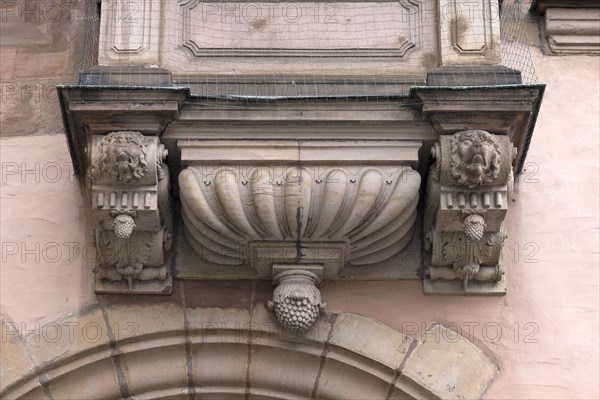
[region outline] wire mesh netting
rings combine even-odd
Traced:
[[[529,2],[516,0],[471,0],[381,0],[309,1],[287,2],[269,0],[258,2],[239,0],[216,1],[188,0],[86,0],[84,43],[79,85],[123,87],[166,86],[189,88],[195,98],[251,99],[271,101],[296,100],[306,98],[328,98],[332,101],[365,98],[381,101],[408,95],[412,87],[466,85],[475,82],[480,85],[494,86],[537,83],[537,79],[527,43],[526,24]]]

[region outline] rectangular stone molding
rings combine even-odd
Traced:
[[[600,54],[600,7],[595,8],[589,7],[584,8],[549,8],[545,10],[544,25],[545,37],[552,52],[559,54]]]
[[[130,65],[159,66],[159,45],[161,17],[161,0],[102,0],[99,43],[98,61],[99,65]]]
[[[91,147],[91,162],[87,173],[88,189],[91,201],[97,256],[94,269],[96,281],[96,293],[152,293],[167,294],[171,292],[172,280],[167,256],[171,246],[172,222],[170,203],[168,167],[165,162],[166,150],[156,137],[147,137],[136,131],[118,131],[103,135],[94,135]]]
[[[182,33],[183,46],[189,49],[195,57],[214,56],[237,56],[312,57],[316,56],[335,57],[403,57],[409,49],[421,45],[421,2],[407,0],[348,2],[341,1],[331,2],[318,1],[314,2],[282,3],[235,1],[225,3],[213,1],[190,0],[179,4],[183,10]],[[375,24],[373,18],[388,15],[386,24]],[[389,35],[389,24],[394,24],[394,36]],[[344,26],[342,38],[337,27]],[[223,37],[215,32],[228,32]],[[368,25],[369,36],[363,32]],[[377,11],[374,16],[369,11]]]
[[[501,60],[499,51],[500,35],[499,2],[491,0],[439,0],[439,26],[440,56],[442,65],[473,64],[499,64]]]
[[[161,66],[170,70],[175,74],[220,74],[224,75],[255,74],[288,74],[301,75],[306,73],[333,76],[352,75],[376,71],[377,67],[389,74],[422,74],[425,69],[423,64],[428,54],[435,51],[436,45],[434,18],[426,18],[425,9],[435,9],[435,0],[413,0],[315,1],[304,2],[266,1],[256,2],[234,1],[221,2],[217,1],[187,0],[188,1],[164,1],[166,18],[161,39]],[[188,82],[194,77],[186,77]]]
[[[292,74],[301,75],[307,73],[332,76],[371,74],[379,68],[387,75],[405,74],[413,78],[422,76],[430,63],[437,65],[436,0],[377,0],[328,2],[322,1],[292,3],[283,1],[248,2],[240,1],[162,0],[104,0],[102,6],[99,51],[99,65],[152,65],[167,69],[192,85],[195,74],[237,76],[244,74]]]

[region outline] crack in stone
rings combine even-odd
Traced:
[[[189,394],[188,392],[189,400],[195,400],[196,396],[196,387],[194,379],[193,370],[192,358],[191,345],[191,340],[189,326],[190,326],[186,310],[187,309],[185,293],[183,281],[180,282],[181,300],[183,309],[184,321],[184,331],[185,343],[184,345],[186,361],[186,369]]]
[[[253,281],[252,286],[252,290],[251,294],[249,311],[250,317],[249,325],[248,330],[248,339],[247,343],[248,347],[247,354],[247,360],[245,378],[245,391],[244,395],[246,400],[250,400],[251,392],[251,387],[250,376],[252,357],[252,346],[253,336],[252,332],[253,320],[254,314],[253,316],[255,298],[256,294],[256,281]]]
[[[413,340],[409,346],[405,355],[400,364],[396,369],[392,381],[390,382],[390,386],[386,395],[386,400],[392,400],[392,395],[396,384],[399,380],[402,375],[402,371],[406,362],[418,344],[416,340]]]
[[[120,393],[122,398],[126,399],[131,397],[130,394],[127,381],[122,367],[120,358],[121,354],[120,350],[118,350],[116,345],[114,333],[110,325],[106,311],[101,302],[99,302],[100,307],[102,314],[102,316],[107,328],[107,335],[109,339],[109,344],[111,356],[111,359],[114,365],[119,387]]]
[[[311,400],[317,400],[317,393],[320,381],[321,376],[329,351],[329,343],[333,336],[336,321],[338,317],[338,313],[333,313],[330,322],[331,326],[326,338],[321,356],[319,368],[315,381],[313,389],[311,393]]]
[[[302,184],[302,165],[300,157],[301,147],[301,141],[298,141],[298,150],[297,173],[298,179],[297,183],[299,186],[299,192],[296,217],[297,221],[297,229],[296,236],[297,234],[296,249],[296,258],[298,262],[299,262],[303,255],[301,249],[301,238],[300,236],[302,228],[302,215],[303,211],[302,202],[303,189]]]

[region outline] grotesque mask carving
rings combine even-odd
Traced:
[[[141,179],[148,170],[146,155],[146,146],[144,142],[144,136],[138,132],[127,132],[114,132],[107,135],[102,139],[101,146],[100,171],[94,171],[98,174],[107,174],[119,182],[126,183]]]
[[[481,184],[493,182],[498,176],[500,168],[500,146],[496,138],[490,133],[480,130],[469,130],[454,134],[451,141],[451,171],[453,176],[457,179],[459,184],[472,188]]]

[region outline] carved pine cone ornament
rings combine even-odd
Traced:
[[[482,216],[478,214],[472,214],[465,218],[463,224],[463,228],[465,233],[468,238],[474,241],[480,241],[483,236],[485,227],[485,222]]]
[[[295,332],[302,332],[311,328],[314,324],[324,306],[321,302],[321,297],[319,289],[314,285],[314,280],[306,276],[291,275],[281,279],[273,294],[273,301],[269,301],[268,305],[269,309],[274,310],[276,316],[281,325],[287,330]]]
[[[113,229],[116,236],[123,239],[129,238],[131,235],[135,226],[134,219],[130,216],[126,214],[119,214],[114,218],[114,222]]]

